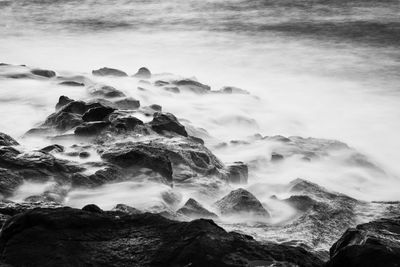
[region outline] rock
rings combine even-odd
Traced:
[[[152,147],[144,144],[138,143],[128,143],[121,146],[115,146],[109,149],[102,153],[101,157],[105,160],[109,162],[117,165],[127,170],[127,171],[131,168],[146,168],[158,173],[166,179],[168,183],[172,183],[172,166],[170,161],[162,149],[156,147]]]
[[[154,86],[160,87],[170,84],[169,82],[161,80],[158,80],[154,82]]]
[[[140,101],[135,99],[131,97],[130,97],[115,101],[114,103],[118,109],[128,110],[132,110],[137,109],[140,107]]]
[[[221,93],[230,94],[249,94],[249,92],[240,88],[235,87],[231,86],[227,86],[223,87],[220,91]]]
[[[330,259],[326,265],[328,267],[346,266],[351,267],[371,267],[375,266],[390,267],[399,266],[400,260],[400,217],[394,218],[386,218],[359,225],[355,228],[348,229],[336,243],[330,248]]]
[[[151,78],[151,74],[150,70],[144,67],[141,67],[137,72],[137,73],[133,75],[134,77],[142,79],[147,79]]]
[[[174,87],[168,86],[170,87],[164,87],[163,89],[166,91],[173,93],[180,93],[180,91],[178,87]]]
[[[56,76],[56,73],[54,71],[41,69],[34,69],[30,72],[35,75],[44,77],[49,78],[51,78]]]
[[[264,217],[268,217],[270,216],[268,212],[257,198],[249,192],[241,188],[234,190],[220,200],[215,203],[215,205],[219,210],[222,215],[238,215],[241,213],[248,213],[252,214],[256,216]]]
[[[66,96],[60,96],[59,99],[58,103],[56,105],[56,110],[58,110],[64,106],[72,102],[74,102],[74,100],[69,98]]]
[[[171,190],[169,190],[161,193],[161,197],[164,202],[170,206],[175,206],[180,203],[182,198],[181,194],[179,194]]]
[[[83,121],[87,122],[96,121],[101,121],[103,120],[109,115],[116,110],[115,108],[104,106],[98,106],[100,107],[95,107],[90,109],[85,113],[84,113],[82,117]]]
[[[211,212],[206,209],[199,203],[195,200],[191,198],[184,204],[185,205],[176,212],[180,214],[187,216],[191,218],[196,218],[196,219],[200,218],[211,219],[215,219],[219,217],[216,214]]]
[[[140,214],[143,213],[139,210],[130,206],[123,204],[118,204],[111,210],[116,211],[118,211],[129,214]]]
[[[296,195],[292,196],[288,197],[290,198],[283,200],[298,210],[304,212],[310,209],[315,205],[317,205],[317,202],[310,197],[309,196],[301,195]]]
[[[75,81],[62,81],[64,82],[60,82],[59,85],[68,86],[77,87],[81,87],[86,85],[84,83],[80,83]]]
[[[45,147],[39,150],[42,152],[50,153],[53,152],[57,153],[64,152],[65,149],[64,146],[56,144],[52,144],[54,145],[50,145]]]
[[[106,67],[104,67],[97,70],[93,70],[92,73],[93,75],[98,76],[111,76],[120,77],[124,77],[128,76],[126,73],[120,70]]]
[[[90,155],[91,154],[85,151],[84,152],[80,152],[79,155],[80,158],[88,158]]]
[[[4,197],[10,197],[13,193],[23,182],[23,177],[12,171],[8,169],[5,169],[0,167],[0,194]]]
[[[8,220],[3,227],[0,239],[0,252],[4,263],[16,266],[83,266],[87,265],[96,266],[190,266],[194,267],[207,266],[250,266],[261,265],[270,266],[274,265],[314,267],[324,264],[317,257],[301,248],[275,244],[270,242],[262,243],[255,241],[252,237],[233,232],[227,232],[210,220],[201,219],[188,222],[178,222],[169,220],[157,215],[147,213],[141,214],[128,214],[116,211],[97,213],[65,207],[67,208],[46,209],[40,208],[25,212]]]
[[[120,97],[125,97],[125,94],[119,90],[111,86],[103,85],[95,85],[88,87],[88,89],[89,94],[90,94],[97,97],[113,98]]]
[[[231,183],[242,184],[246,184],[248,181],[248,166],[242,162],[236,162],[232,164],[228,166],[227,165],[228,173],[228,181]]]
[[[118,129],[122,130],[129,131],[135,130],[135,127],[139,125],[143,125],[143,122],[135,117],[134,116],[116,113],[114,113],[110,115],[109,119],[113,126]]]
[[[75,135],[84,137],[88,137],[97,135],[102,132],[105,128],[109,126],[110,124],[109,122],[99,121],[95,121],[93,122],[87,122],[77,127],[76,128],[74,132]]]
[[[86,211],[94,213],[103,213],[103,210],[96,205],[94,204],[89,204],[85,206],[81,209],[84,211]]]
[[[162,111],[162,106],[161,106],[157,104],[153,104],[149,106],[152,110],[160,112]]]
[[[280,154],[273,152],[271,155],[271,161],[274,162],[282,161],[284,158],[284,156]]]
[[[20,144],[14,139],[10,136],[4,133],[1,133],[0,131],[0,146],[16,146]]]
[[[173,114],[169,113],[165,113],[157,112],[153,114],[153,119],[149,124],[153,130],[159,133],[163,133],[163,131],[167,131],[176,133],[183,136],[187,137],[188,135],[186,131],[184,125],[180,124],[176,117]]]
[[[181,92],[182,91],[189,91],[194,93],[201,94],[207,93],[211,90],[210,86],[202,84],[202,83],[189,79],[186,79],[182,80],[174,81],[174,84],[177,85]]]

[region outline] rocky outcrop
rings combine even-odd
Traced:
[[[147,79],[151,78],[151,74],[150,70],[144,67],[141,67],[137,72],[137,73],[133,75],[134,77],[142,79]]]
[[[375,266],[386,267],[396,267],[400,265],[400,217],[390,218],[381,219],[364,224],[359,225],[355,228],[348,229],[336,243],[330,248],[330,259],[326,265],[328,267],[337,267],[341,266],[356,267],[371,267]]]
[[[153,114],[153,119],[149,124],[153,130],[157,132],[162,134],[164,131],[173,132],[186,137],[188,136],[184,126],[180,124],[176,117],[173,114],[169,113],[165,113],[157,112]]]
[[[268,218],[270,216],[268,212],[261,203],[254,195],[247,191],[241,188],[229,192],[230,193],[215,203],[215,205],[219,211],[223,215],[238,215],[242,213],[247,213],[256,216],[264,217]]]
[[[120,70],[112,68],[104,67],[97,70],[93,70],[92,73],[93,75],[98,76],[111,76],[120,77],[124,77],[128,76],[127,73],[124,72]]]
[[[259,243],[249,236],[231,232],[227,232],[211,221],[202,219],[189,222],[178,222],[169,220],[157,215],[147,213],[130,215],[117,211],[97,212],[67,208],[46,209],[40,208],[18,215],[8,220],[3,227],[0,239],[0,252],[4,263],[16,266],[81,266],[89,264],[95,266],[191,266],[195,267],[206,266],[226,266],[285,265],[294,265],[308,267],[321,266],[322,262],[316,257],[303,249],[289,246],[270,243]]]
[[[15,146],[20,144],[14,139],[10,136],[4,133],[1,133],[0,131],[0,146]]]
[[[219,217],[216,214],[209,211],[203,207],[200,203],[195,200],[191,198],[187,200],[187,201],[182,208],[180,208],[177,212],[177,214],[179,214],[192,218],[196,219],[200,218],[211,219],[215,219]]]

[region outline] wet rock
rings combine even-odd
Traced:
[[[0,250],[3,262],[16,266],[81,266],[89,264],[95,266],[191,266],[195,267],[206,266],[252,266],[261,262],[268,266],[273,264],[278,265],[283,263],[307,267],[322,266],[322,262],[318,258],[301,248],[292,247],[287,245],[278,245],[270,242],[262,244],[256,241],[252,237],[232,232],[227,232],[211,221],[202,219],[189,222],[178,222],[169,220],[157,215],[147,213],[130,215],[122,212],[114,211],[95,213],[77,209],[68,208],[42,209],[38,208],[14,217],[5,223],[0,238]]]
[[[231,183],[242,184],[246,184],[248,181],[248,166],[242,162],[236,162],[232,164],[228,166],[227,165],[228,173],[228,181]]]
[[[141,67],[137,72],[137,73],[133,75],[134,77],[142,79],[147,79],[151,78],[151,74],[150,70],[144,67]]]
[[[64,146],[56,144],[52,144],[52,145],[47,146],[39,150],[42,152],[50,153],[53,152],[57,153],[64,152],[65,149]]]
[[[153,115],[153,119],[149,124],[153,130],[159,133],[163,133],[163,131],[167,131],[176,133],[183,136],[187,137],[188,135],[186,131],[184,125],[180,124],[176,117],[173,114],[169,113],[165,113],[157,112]]]
[[[84,113],[82,117],[83,121],[87,122],[96,121],[101,121],[103,120],[109,115],[117,109],[113,109],[115,108],[104,106],[98,106],[100,107],[95,107],[90,109],[85,113]]]
[[[97,70],[93,70],[92,73],[93,75],[98,76],[111,76],[120,77],[124,77],[128,76],[126,73],[120,70],[106,67],[104,67]]]
[[[284,156],[278,153],[273,152],[271,155],[271,161],[274,162],[278,162],[283,160],[284,158]]]
[[[131,110],[138,109],[140,106],[140,101],[135,99],[131,97],[127,97],[129,98],[123,98],[125,99],[118,100],[114,102],[115,106],[119,109],[127,110]]]
[[[34,69],[30,72],[35,75],[44,77],[49,78],[51,78],[56,76],[56,73],[54,71],[41,69]]]
[[[161,148],[149,146],[144,144],[138,143],[128,143],[122,146],[115,146],[105,151],[101,156],[104,160],[117,165],[125,169],[132,168],[147,168],[152,170],[158,173],[164,177],[168,182],[172,182],[172,167],[171,163],[169,159]]]
[[[84,211],[86,211],[94,213],[103,213],[103,210],[96,205],[94,204],[87,204],[89,205],[85,205],[82,209]]]
[[[114,98],[119,97],[125,97],[125,94],[119,90],[111,86],[103,85],[95,85],[88,87],[88,93],[96,97]]]
[[[74,132],[76,136],[88,137],[97,135],[102,132],[105,128],[109,126],[111,124],[108,122],[99,121],[96,121],[92,122],[87,122],[77,127],[76,128]]]
[[[58,103],[56,105],[56,110],[58,110],[64,106],[72,102],[74,102],[74,100],[69,98],[70,97],[64,96],[60,96],[59,99]]]
[[[160,105],[156,104],[151,104],[153,105],[148,106],[155,111],[161,112],[162,111],[162,107]]]
[[[202,83],[189,79],[185,79],[183,80],[179,80],[174,82],[175,86],[176,84],[180,90],[181,91],[187,91],[195,93],[200,94],[208,93],[211,89],[210,86],[202,84]]]
[[[122,130],[129,131],[135,130],[136,126],[141,125],[143,125],[143,122],[135,117],[130,115],[115,113],[114,113],[110,115],[109,119],[113,126],[118,129]]]
[[[359,225],[355,228],[348,229],[336,243],[330,248],[330,259],[326,265],[328,267],[337,267],[341,266],[356,267],[371,267],[375,266],[390,267],[399,266],[400,260],[400,217],[390,218],[381,219],[364,224]]]
[[[80,152],[79,155],[80,158],[88,158],[90,155],[91,154],[85,151],[84,152]]]
[[[236,215],[242,213],[250,213],[256,216],[266,217],[270,216],[268,212],[257,198],[249,192],[241,188],[234,190],[220,200],[215,203],[215,205],[219,210],[222,215]]]
[[[76,87],[81,87],[86,85],[84,83],[80,83],[75,81],[62,81],[64,82],[60,82],[59,85],[67,86]]]
[[[187,216],[191,218],[196,218],[196,219],[200,218],[211,219],[215,219],[219,217],[216,214],[209,211],[203,207],[200,203],[195,200],[191,198],[184,204],[185,205],[176,212],[180,214]]]
[[[1,133],[0,131],[0,146],[15,146],[20,144],[10,136],[4,133]]]

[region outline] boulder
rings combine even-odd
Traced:
[[[218,217],[216,214],[209,211],[203,207],[200,203],[195,200],[191,198],[184,204],[184,206],[177,211],[177,214],[181,214],[191,218],[195,218],[197,219],[201,218],[210,219],[217,219]]]
[[[111,86],[96,84],[98,85],[93,85],[88,88],[89,95],[90,94],[96,97],[114,98],[119,97],[125,97],[125,94],[119,90]]]
[[[261,203],[254,195],[247,191],[241,188],[229,192],[230,193],[215,203],[215,205],[219,210],[222,215],[238,215],[241,213],[249,213],[256,216],[264,217],[268,217],[270,216],[268,212]]]
[[[92,73],[93,75],[98,76],[111,76],[120,77],[124,77],[128,76],[127,73],[124,72],[120,70],[106,67],[104,67],[97,70],[93,70]]]
[[[141,67],[137,72],[137,73],[133,75],[134,77],[142,79],[147,79],[151,78],[151,74],[150,70],[144,67]]]
[[[314,267],[322,266],[323,262],[313,255],[302,248],[275,244],[270,242],[261,243],[248,236],[233,232],[227,232],[210,220],[201,219],[188,222],[176,222],[154,214],[128,214],[117,211],[110,211],[99,213],[65,207],[52,209],[39,208],[25,212],[8,220],[3,227],[0,238],[0,252],[4,263],[14,266],[110,266],[190,266],[194,267],[207,266],[257,266],[261,265],[270,266],[274,265]]]
[[[228,166],[227,165],[228,173],[228,182],[236,184],[246,184],[248,181],[248,166],[242,162],[236,162],[232,164]]]
[[[35,75],[44,77],[49,78],[51,78],[56,76],[56,73],[54,71],[41,69],[34,69],[30,72]]]
[[[74,81],[62,81],[64,82],[60,82],[59,85],[67,86],[76,87],[81,87],[86,85],[83,83],[78,82]]]
[[[162,106],[161,106],[157,104],[153,104],[149,106],[152,110],[160,112],[162,111]]]
[[[359,225],[355,228],[348,229],[336,243],[330,248],[330,259],[326,265],[328,267],[337,267],[341,266],[356,267],[373,267],[377,266],[386,267],[395,267],[400,265],[400,217],[396,217],[394,218],[388,218],[380,219],[367,223]]]
[[[87,204],[89,205],[85,205],[82,209],[82,210],[94,213],[103,213],[103,210],[96,205],[94,204]]]
[[[113,109],[115,108],[104,106],[100,106],[89,109],[86,113],[84,113],[82,117],[83,121],[87,122],[96,121],[101,121],[103,120],[109,115],[117,109]]]
[[[274,162],[278,162],[283,160],[284,158],[284,156],[278,153],[274,152],[272,153],[271,154],[271,161]]]
[[[202,84],[202,83],[189,79],[185,79],[176,81],[172,82],[181,90],[179,91],[187,91],[199,94],[202,94],[210,92],[211,89],[210,86]]]
[[[123,99],[115,101],[114,104],[118,109],[128,110],[132,110],[137,109],[140,107],[140,101],[135,99],[131,97],[128,97]]]
[[[75,135],[85,137],[95,136],[101,133],[104,129],[110,125],[110,123],[109,122],[99,121],[95,121],[91,122],[87,122],[77,127],[76,128],[74,132]]]
[[[153,119],[149,124],[153,130],[159,133],[163,133],[164,131],[173,132],[183,136],[187,137],[188,135],[183,125],[179,123],[178,119],[172,114],[170,113],[165,113],[157,112],[153,114]]]
[[[141,120],[136,118],[136,117],[126,114],[116,113],[114,113],[110,115],[109,120],[114,127],[120,130],[130,131],[135,130],[135,127],[139,125],[143,125],[144,124]]]
[[[1,133],[0,131],[0,146],[15,146],[20,144],[14,139],[10,136],[4,133]]]

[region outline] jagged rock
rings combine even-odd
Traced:
[[[96,121],[92,122],[87,122],[83,124],[82,124],[75,129],[74,134],[78,136],[87,137],[98,135],[100,133],[107,127],[110,125],[110,122],[99,121]]]
[[[153,130],[161,134],[164,130],[165,131],[173,132],[186,137],[188,136],[184,126],[180,124],[176,117],[173,114],[169,113],[165,113],[157,112],[153,114],[153,119],[149,124]]]
[[[390,218],[381,219],[364,224],[359,225],[355,228],[348,229],[336,243],[330,248],[330,259],[326,265],[328,267],[337,267],[341,266],[356,267],[373,267],[377,266],[386,267],[392,267],[399,266],[400,260],[400,217]]]
[[[3,262],[15,266],[81,266],[89,264],[95,266],[191,266],[195,267],[206,266],[247,266],[281,264],[302,266],[307,267],[322,266],[322,262],[315,256],[301,248],[271,243],[259,243],[249,236],[233,232],[227,232],[210,220],[201,219],[190,222],[178,222],[169,220],[157,215],[147,213],[130,215],[122,212],[114,211],[95,213],[77,209],[68,208],[42,209],[38,208],[24,213],[8,220],[3,227],[0,239],[0,250]]]
[[[62,81],[64,82],[60,82],[59,85],[69,86],[76,87],[81,87],[86,85],[83,83],[78,82],[74,81]]]
[[[98,76],[111,76],[120,77],[124,77],[128,76],[127,73],[124,72],[120,70],[106,67],[104,67],[97,70],[93,70],[92,73],[93,75]]]
[[[0,131],[0,146],[15,146],[20,144],[14,139],[10,136],[4,133],[1,133]]]
[[[130,110],[138,109],[140,106],[140,101],[135,99],[131,97],[127,97],[129,98],[123,98],[125,99],[118,100],[114,102],[115,106],[119,109]]]
[[[51,153],[51,152],[55,152],[57,153],[64,152],[65,149],[64,146],[56,144],[52,144],[52,145],[47,146],[39,150],[42,152]]]
[[[105,119],[105,118],[117,109],[113,109],[115,108],[104,106],[98,106],[100,107],[95,107],[90,109],[85,113],[84,113],[82,117],[83,121],[87,122],[94,121],[101,121]]]
[[[254,195],[247,191],[241,188],[234,190],[220,200],[215,203],[215,205],[219,210],[222,215],[233,215],[243,213],[249,213],[253,214],[257,216],[266,217],[270,216],[268,212],[261,203]]]
[[[184,204],[185,205],[176,212],[180,214],[187,216],[191,218],[196,218],[196,219],[200,218],[211,219],[215,219],[219,217],[216,214],[211,212],[206,209],[199,203],[195,200],[191,198]]]
[[[211,90],[210,86],[202,84],[202,83],[193,80],[187,79],[182,80],[174,81],[174,83],[180,90],[181,91],[189,91],[194,93],[201,94],[207,93]]]
[[[144,213],[139,210],[133,207],[123,204],[118,204],[111,210],[116,211],[118,211],[129,214],[139,214]]]
[[[228,173],[228,181],[231,183],[246,184],[248,181],[248,166],[242,162],[236,162],[232,164],[228,166],[227,165]]]
[[[34,69],[30,72],[35,75],[44,77],[49,78],[51,78],[56,76],[56,73],[54,71],[41,69]]]
[[[74,100],[69,98],[70,97],[64,96],[60,96],[59,99],[58,103],[56,105],[56,110],[58,110],[64,106],[72,102],[74,102]]]
[[[119,90],[111,86],[103,85],[95,85],[88,87],[88,92],[92,95],[98,97],[112,98],[121,97],[125,97],[125,94]]]
[[[271,155],[271,161],[274,162],[282,161],[284,158],[284,156],[280,154],[273,152]]]
[[[96,205],[94,204],[87,204],[89,205],[85,205],[82,209],[82,210],[94,213],[103,213],[103,210]]]
[[[137,73],[133,75],[134,77],[143,79],[147,79],[151,78],[151,74],[150,70],[144,67],[141,67],[137,72]]]

